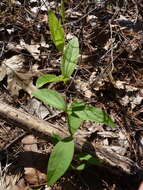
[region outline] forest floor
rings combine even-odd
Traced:
[[[70,0],[65,0],[65,21],[63,25],[66,35],[67,40],[71,39],[74,35],[78,38],[80,46],[80,58],[76,70],[68,83],[59,82],[49,83],[43,87],[54,89],[68,97],[67,102],[78,98],[91,105],[101,108],[111,116],[116,125],[114,129],[109,126],[88,121],[84,122],[78,132],[82,136],[90,143],[98,149],[100,153],[96,155],[102,162],[102,164],[92,165],[81,171],[74,169],[69,169],[66,173],[56,184],[51,187],[47,187],[47,168],[48,158],[53,146],[50,139],[48,140],[38,135],[21,127],[22,123],[16,123],[10,115],[10,108],[17,114],[15,120],[19,117],[19,113],[23,114],[23,119],[25,113],[29,116],[39,119],[40,122],[44,121],[65,128],[65,121],[63,113],[44,104],[32,96],[32,91],[36,89],[36,81],[38,77],[44,74],[60,74],[60,54],[54,45],[51,39],[48,23],[48,8],[54,10],[56,14],[60,19],[60,1],[44,0],[1,0],[0,3],[0,190],[28,190],[33,189],[48,190],[137,190],[143,179],[143,64],[143,4],[142,0],[120,0],[116,1],[112,0],[83,0],[78,1]],[[77,163],[76,157],[73,162]]]

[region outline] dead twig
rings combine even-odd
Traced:
[[[7,104],[0,102],[0,118],[13,125],[19,127],[32,134],[34,134],[42,138],[50,139],[53,134],[57,134],[64,138],[64,137],[69,135],[65,128],[61,127],[57,125],[54,125],[50,123],[37,118],[29,114],[12,107]],[[128,158],[117,154],[114,152],[108,150],[101,146],[95,145],[90,144],[92,143],[87,142],[86,138],[84,138],[80,135],[76,134],[75,139],[76,149],[80,151],[84,151],[90,154],[95,157],[97,157],[106,163],[109,167],[113,167],[122,169],[118,171],[123,171],[130,174],[134,174],[142,170],[139,168],[135,162]]]

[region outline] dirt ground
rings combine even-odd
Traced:
[[[36,81],[38,77],[44,74],[60,74],[60,61],[61,53],[58,52],[51,39],[48,23],[48,13],[49,8],[55,12],[58,18],[62,18],[59,11],[61,1],[43,0],[1,0],[0,3],[0,190],[28,190],[32,189],[49,190],[138,190],[139,186],[143,180],[143,71],[143,0],[120,0],[116,1],[110,0],[65,0],[65,20],[63,24],[67,41],[74,36],[78,38],[80,46],[80,57],[76,70],[68,83],[59,82],[49,83],[43,87],[53,89],[68,97],[67,101],[78,99],[82,100],[88,104],[101,108],[111,116],[116,125],[114,129],[109,126],[88,121],[84,122],[78,131],[77,136],[84,138],[94,149],[90,153],[96,158],[102,163],[95,165],[89,165],[86,169],[79,171],[71,167],[66,173],[56,184],[51,187],[47,187],[47,166],[49,155],[53,147],[51,139],[46,137],[46,127],[44,137],[38,132],[27,127],[26,117],[30,120],[29,126],[41,124],[60,126],[62,132],[66,133],[66,127],[63,113],[39,101],[32,95],[32,91],[36,89]],[[72,164],[74,167],[82,163],[77,160],[78,151],[77,149]],[[83,152],[87,150],[83,147]]]

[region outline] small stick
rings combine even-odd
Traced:
[[[63,138],[71,134],[63,127],[56,125],[54,125],[46,121],[36,118],[36,117],[8,105],[0,101],[0,118],[11,124],[12,124],[17,127],[19,127],[30,133],[45,139],[51,139],[52,134],[56,134]],[[96,145],[94,145],[86,140],[86,138],[84,138],[80,135],[78,133],[75,137],[75,145],[77,150],[81,152],[82,151],[83,151],[103,161],[109,167],[115,168],[115,173],[118,167],[120,170],[117,171],[123,171],[129,174],[134,174],[140,171],[142,171],[142,169],[138,167],[136,163],[130,159],[124,156],[121,156],[113,152],[106,149],[102,146]]]

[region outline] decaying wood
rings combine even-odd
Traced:
[[[24,112],[12,107],[7,104],[0,102],[0,118],[12,124],[17,127],[19,127],[31,133],[32,134],[39,136],[41,138],[50,138],[53,134],[57,134],[61,136],[62,138],[70,134],[66,131],[67,130],[61,128],[61,126],[51,124],[51,123],[42,120],[30,115],[30,114]],[[75,140],[76,148],[81,151],[84,151],[100,159],[110,166],[115,167],[121,169],[120,171],[123,171],[130,174],[134,174],[140,171],[141,170],[137,165],[137,164],[127,157],[121,156],[115,153],[108,150],[101,146],[93,145],[91,143],[87,142],[86,138],[84,138],[81,136],[77,134],[75,138]]]
[[[57,134],[61,136],[62,137],[66,137],[64,136],[69,135],[68,132],[67,132],[60,127],[59,126],[53,125],[43,120],[37,118],[25,112],[19,110],[1,102],[0,103],[0,117],[6,121],[11,123],[16,126],[21,128],[33,134],[33,133],[43,138],[45,137],[49,137],[53,134]]]

